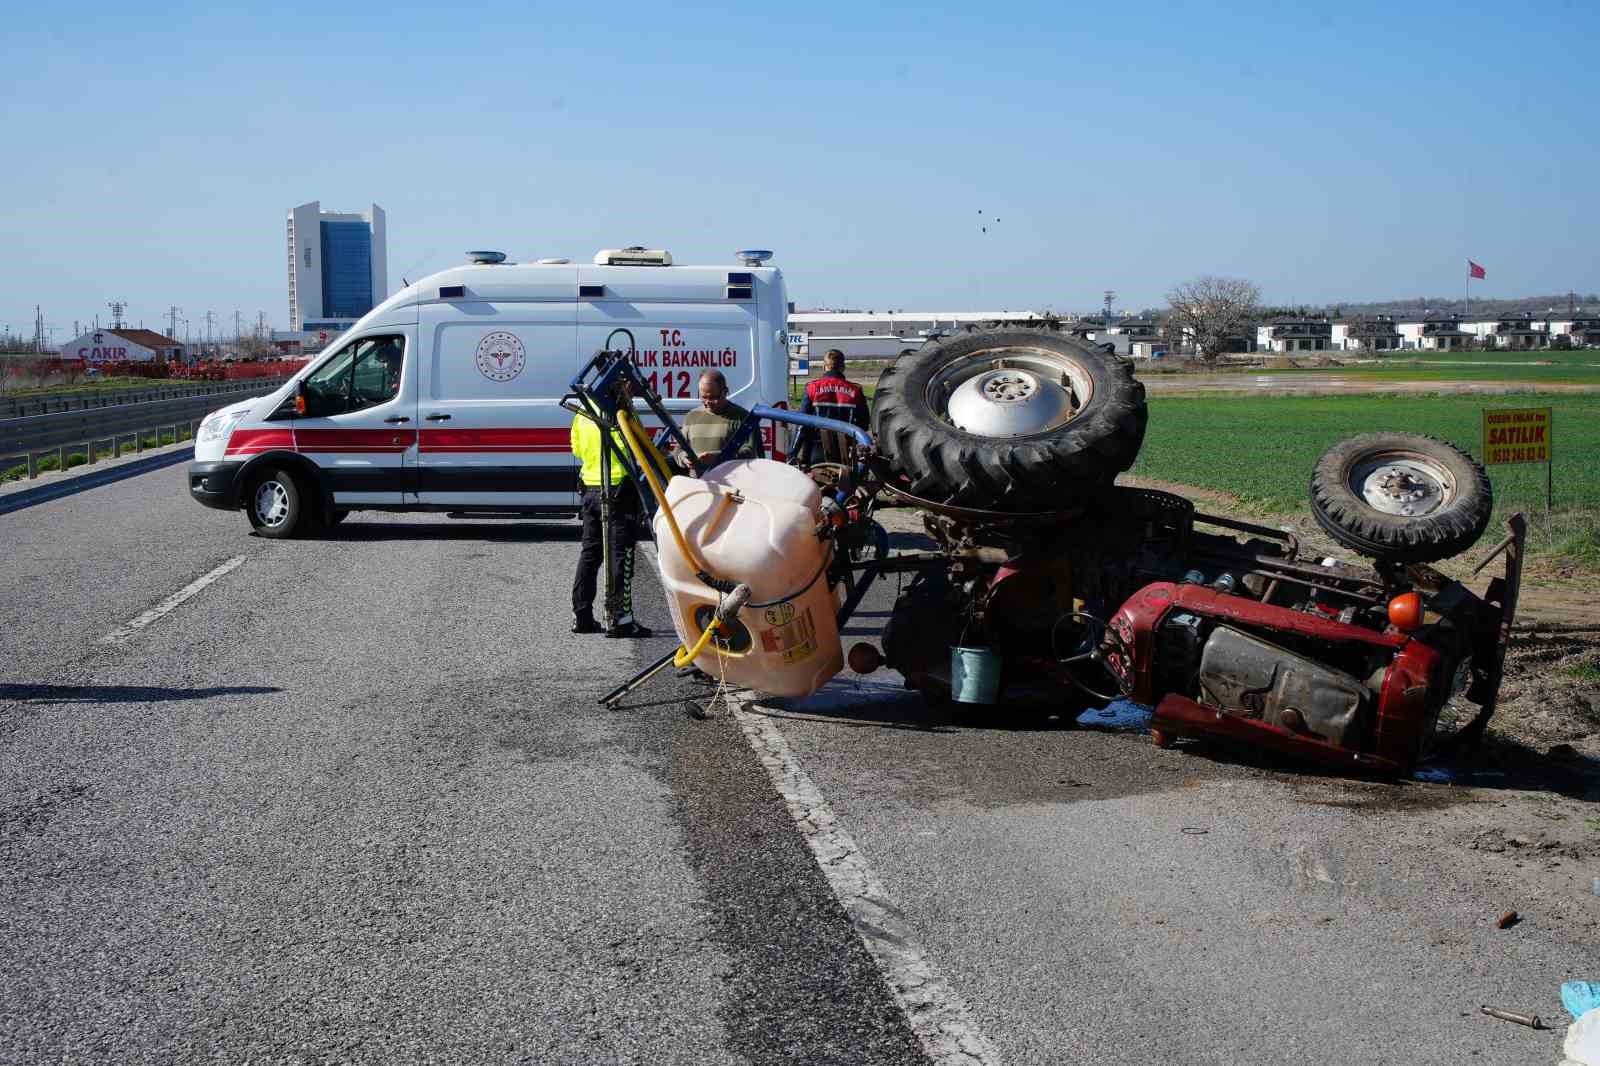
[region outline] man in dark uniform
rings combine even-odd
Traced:
[[[863,429],[870,429],[870,417],[864,389],[858,384],[847,380],[844,373],[845,359],[841,350],[831,348],[824,356],[824,375],[807,384],[799,412],[849,423]],[[807,466],[813,465],[825,459],[823,442],[818,431],[804,426],[798,435],[790,459],[791,463]]]
[[[589,634],[603,631],[592,612],[604,553],[602,537],[602,493],[609,493],[609,535],[611,551],[610,594],[605,605],[607,617],[606,636],[616,638],[642,638],[652,636],[652,631],[633,619],[632,584],[635,551],[634,543],[640,509],[637,493],[621,461],[612,457],[610,486],[603,485],[602,430],[587,416],[577,415],[571,427],[571,450],[580,462],[580,516],[582,524],[581,546],[573,588],[574,633]],[[619,449],[625,447],[620,433],[613,432],[612,440]]]

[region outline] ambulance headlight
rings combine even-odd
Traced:
[[[196,439],[197,443],[207,443],[226,439],[234,428],[245,416],[244,410],[229,413],[217,412],[206,417],[200,425]]]

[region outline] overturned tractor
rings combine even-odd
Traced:
[[[1137,457],[1147,419],[1144,391],[1129,362],[1075,337],[1047,331],[1009,329],[954,335],[901,356],[879,381],[873,432],[759,407],[749,421],[804,422],[823,432],[830,460],[808,470],[816,496],[801,493],[765,459],[720,464],[705,473],[707,498],[696,515],[724,515],[778,484],[796,522],[825,547],[819,571],[838,610],[830,640],[875,579],[889,573],[912,574],[883,634],[882,660],[931,701],[1037,707],[1051,711],[1128,699],[1153,709],[1152,732],[1159,745],[1185,735],[1215,735],[1352,770],[1395,773],[1480,735],[1492,714],[1520,580],[1523,521],[1509,519],[1502,574],[1477,593],[1428,565],[1471,548],[1490,522],[1492,491],[1481,465],[1451,444],[1411,434],[1369,434],[1338,443],[1319,460],[1310,478],[1312,512],[1325,531],[1368,563],[1309,557],[1288,532],[1201,513],[1183,496],[1115,484]],[[680,587],[698,570],[705,601],[673,611],[686,656],[711,674],[758,650],[785,603],[816,600],[814,584],[729,611],[726,600],[744,578],[715,569],[737,566],[738,551],[706,541],[715,522],[698,518],[679,529],[690,566],[663,544],[663,569]],[[934,549],[890,555],[876,513],[891,507],[916,509]],[[618,409],[600,379],[628,376],[626,361],[599,355],[574,390],[602,421]],[[851,663],[870,670],[880,660],[862,648]],[[653,460],[642,452],[626,458],[641,475]],[[742,672],[750,687],[762,688],[760,669]]]

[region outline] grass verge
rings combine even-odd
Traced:
[[[158,434],[151,433],[144,436],[143,448],[151,449],[190,439],[191,435],[186,428],[180,431],[175,441],[172,432]],[[39,457],[36,463],[37,470],[41,473],[58,471],[62,469],[59,451],[53,451]],[[0,483],[28,479],[28,469],[26,464],[19,464],[0,470]],[[66,467],[70,469],[86,464],[88,460],[86,454],[80,451],[68,453]],[[104,448],[95,448],[96,461],[112,458],[112,450]],[[129,454],[126,445],[123,454]]]

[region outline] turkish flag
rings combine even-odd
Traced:
[[[1469,259],[1468,261],[1469,271],[1469,277],[1475,279],[1482,279],[1486,277],[1485,268]]]

